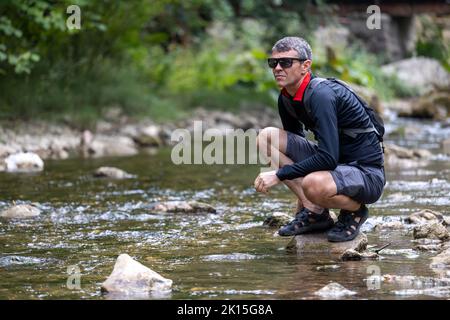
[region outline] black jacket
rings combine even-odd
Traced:
[[[284,130],[306,137],[303,131],[305,127],[312,131],[318,143],[318,152],[312,156],[300,162],[284,166],[277,171],[277,176],[281,180],[303,177],[312,172],[319,171],[334,170],[338,164],[347,164],[355,161],[359,164],[378,167],[383,166],[383,153],[377,136],[375,132],[359,134],[355,138],[339,133],[339,129],[358,128],[365,128],[370,126],[370,119],[363,106],[351,92],[340,84],[329,81],[324,81],[316,86],[310,98],[310,114],[306,112],[303,102],[295,100],[281,92],[278,101],[279,112]],[[286,103],[291,103],[296,112],[298,120],[288,113]]]

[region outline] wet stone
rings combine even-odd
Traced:
[[[19,153],[8,156],[4,161],[5,163],[6,171],[11,172],[31,172],[42,171],[44,168],[44,163],[40,156],[34,153],[30,152],[24,153]]]
[[[172,280],[163,277],[154,271],[134,260],[128,254],[121,254],[117,259],[113,270],[111,274],[101,286],[101,290],[118,296],[147,296],[145,295],[159,296],[163,295],[171,291],[172,285]]]
[[[338,283],[334,282],[333,282],[319,290],[314,293],[314,294],[323,298],[340,298],[345,296],[349,296],[357,294],[357,292],[346,289],[346,288]]]
[[[449,268],[450,266],[450,248],[446,248],[445,250],[440,253],[436,256],[431,259],[431,263],[430,266],[432,269],[435,268]]]
[[[21,205],[16,205],[5,210],[0,213],[0,217],[7,219],[21,219],[32,218],[40,215],[41,211],[37,208],[31,205],[23,204]]]
[[[423,224],[433,222],[440,222],[444,221],[444,219],[442,213],[434,211],[427,209],[412,213],[410,216],[405,219],[405,222],[413,224]]]
[[[339,265],[331,264],[333,265],[329,265],[317,266],[316,269],[318,271],[331,271],[339,269],[340,267]]]
[[[317,233],[313,234],[308,234],[295,236],[289,243],[286,247],[290,250],[296,250],[297,254],[300,255],[306,253],[322,253],[335,254],[342,255],[347,249],[352,249],[358,252],[362,252],[366,249],[368,242],[367,237],[364,233],[360,233],[356,238],[351,241],[341,242],[330,242],[328,241],[326,233]]]
[[[293,218],[292,216],[286,213],[282,212],[274,212],[273,214],[265,219],[263,223],[264,226],[275,227],[280,227],[285,225],[289,223]]]
[[[450,237],[450,235],[448,231],[445,226],[444,227],[442,223],[436,222],[432,222],[434,223],[430,223],[417,226],[414,228],[413,233],[414,239],[428,238],[431,239],[448,240]]]
[[[94,173],[94,177],[104,178],[121,179],[125,179],[133,177],[134,176],[120,169],[113,167],[99,167]]]
[[[196,201],[166,201],[168,202],[163,202],[156,204],[153,208],[154,211],[158,212],[183,213],[216,213],[216,209],[212,206],[208,204]]]
[[[414,249],[421,251],[439,251],[442,247],[443,246],[439,244],[435,244],[421,245],[419,244],[414,247]]]
[[[371,260],[375,260],[379,259],[379,255],[377,253],[368,251],[359,252],[353,249],[347,249],[341,256],[341,260],[346,261],[350,261]]]

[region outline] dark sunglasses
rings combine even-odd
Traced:
[[[284,57],[282,58],[270,58],[267,60],[270,68],[275,68],[278,64],[279,63],[282,68],[288,68],[292,66],[294,60],[297,60],[301,62],[301,63],[307,60],[303,59],[287,57]]]

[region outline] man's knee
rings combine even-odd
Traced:
[[[280,138],[282,134],[281,129],[274,127],[267,127],[263,129],[262,129],[258,135],[257,138],[257,144],[260,148],[264,146],[273,146],[277,148],[278,149],[280,149]]]
[[[266,146],[271,144],[274,137],[278,137],[280,129],[273,127],[266,127],[260,131],[257,138],[256,139],[257,144],[258,142],[258,147],[262,147],[263,145],[267,145]]]
[[[315,203],[320,203],[324,199],[334,196],[336,193],[336,187],[334,181],[329,173],[325,172],[307,174],[303,179],[302,184],[302,188],[304,192],[306,197],[311,201]]]

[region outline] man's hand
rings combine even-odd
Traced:
[[[268,189],[276,185],[281,182],[280,181],[279,179],[276,175],[276,170],[272,171],[271,171],[260,173],[256,178],[254,184],[256,191],[259,192],[268,193]]]

